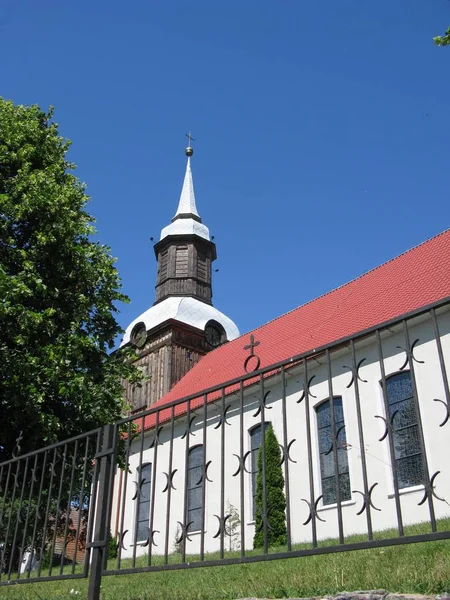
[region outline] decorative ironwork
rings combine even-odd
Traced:
[[[363,499],[363,503],[361,509],[356,513],[359,517],[367,508],[369,506],[375,510],[382,511],[374,505],[371,497],[374,490],[374,488],[379,484],[376,482],[368,489],[367,494],[358,490],[352,490],[353,493],[356,493],[361,495]]]
[[[260,397],[258,408],[256,411],[253,415],[254,418],[258,417],[263,407],[265,410],[269,410],[273,408],[271,406],[267,406],[266,403],[267,399],[271,392],[270,390],[263,394],[265,395]]]
[[[124,541],[125,537],[129,530],[128,529],[123,532],[123,533],[119,535],[119,541],[117,545],[118,547],[118,549],[122,549],[122,550],[126,551],[127,549],[124,544]]]
[[[366,358],[362,358],[357,364],[356,367],[352,366],[343,365],[343,368],[349,369],[351,372],[351,379],[349,383],[346,387],[347,389],[351,388],[354,383],[355,379],[356,379],[363,383],[367,383],[367,380],[362,379],[359,373],[359,371],[362,365],[366,360]]]
[[[49,471],[52,477],[57,477],[57,473],[56,472],[55,467],[58,462],[58,457],[55,456],[55,459],[49,465]]]
[[[223,408],[218,408],[219,412],[219,419],[218,423],[214,426],[214,429],[218,429],[222,426],[226,424],[226,425],[230,425],[232,424],[228,422],[227,418],[227,414],[230,409],[231,409],[231,405],[229,404]]]
[[[156,445],[163,445],[163,442],[161,442],[160,437],[162,430],[163,432],[164,427],[162,426],[160,426],[155,433],[155,435],[149,447],[149,449],[153,449],[155,446]]]
[[[245,453],[243,457],[241,457],[237,454],[234,453],[233,456],[234,456],[238,459],[239,463],[237,470],[232,474],[233,477],[237,476],[241,471],[242,470],[243,470],[249,474],[253,473],[247,469],[245,463],[246,460],[249,455],[251,455],[251,450],[250,450]]]
[[[272,503],[271,505],[267,507],[267,511],[265,512],[258,506],[256,506],[256,511],[259,515],[261,519],[260,523],[256,529],[257,532],[261,531],[264,527],[268,530],[272,530],[273,532],[273,528],[269,520],[269,515],[273,510],[274,506]]]
[[[436,498],[437,500],[445,502],[445,499],[438,496],[434,489],[434,482],[436,478],[440,473],[440,471],[436,471],[431,477],[430,480],[424,483],[424,495],[420,502],[417,502],[419,506],[423,504],[432,497]]]
[[[293,463],[297,463],[297,461],[293,459],[290,455],[290,451],[291,447],[296,440],[297,439],[292,439],[288,444],[286,448],[283,444],[279,444],[279,446],[282,452],[282,457],[280,461],[279,466],[283,465],[286,460],[291,462]]]
[[[418,360],[414,355],[414,351],[416,346],[419,342],[419,338],[416,338],[409,348],[405,348],[400,345],[395,346],[399,349],[403,350],[406,354],[406,359],[402,365],[399,369],[399,371],[403,371],[408,364],[408,362],[411,366],[411,362],[414,361],[420,364],[424,364],[424,360]]]
[[[132,498],[133,501],[137,499],[139,497],[137,496],[142,497],[142,489],[143,485],[147,482],[147,479],[144,477],[137,481],[133,480],[134,485],[135,483],[136,489],[135,493]]]
[[[195,433],[192,432],[192,426],[194,422],[197,417],[197,415],[193,415],[190,419],[185,431],[181,437],[182,440],[184,440],[188,434],[195,437]]]
[[[255,341],[254,335],[252,333],[250,336],[250,342],[248,345],[244,346],[244,350],[250,350],[249,356],[245,359],[244,364],[244,370],[248,373],[254,372],[259,369],[260,365],[260,359],[255,353],[255,349],[260,343],[259,341]],[[249,364],[252,359],[255,359],[254,363],[254,368],[249,369]]]
[[[390,430],[391,431],[392,431],[394,419],[398,413],[398,410],[394,410],[392,414],[390,418],[391,419],[387,419],[383,416],[379,415],[375,415],[375,419],[376,418],[383,420],[385,424],[385,430],[383,434],[379,439],[378,441],[382,442],[388,435]]]
[[[201,485],[204,479],[209,482],[212,483],[213,481],[209,478],[208,473],[208,469],[213,461],[209,460],[204,466],[203,471],[202,475],[201,473],[199,480],[194,484],[197,486]]]
[[[148,538],[149,543],[153,546],[157,547],[159,545],[154,541],[154,537],[156,533],[160,533],[160,531],[158,530],[152,530]]]
[[[141,434],[139,431],[134,431],[129,435],[128,442],[128,451],[130,455],[133,455],[137,452],[133,452],[132,448],[134,441],[138,439]]]
[[[307,504],[310,512],[308,517],[307,519],[303,524],[303,525],[307,525],[314,519],[316,519],[323,522],[327,522],[325,520],[321,518],[318,512],[318,506],[321,499],[322,501],[323,495],[321,495],[312,503],[306,499],[300,499],[303,501]]]
[[[224,515],[224,517],[223,518],[216,514],[214,516],[218,519],[219,523],[219,527],[217,533],[212,537],[215,539],[223,535],[230,535],[228,531],[226,529],[226,524],[227,520],[231,518],[231,514]]]
[[[338,445],[338,439],[340,434],[344,429],[345,431],[345,425],[344,425],[340,427],[339,427],[336,432],[334,438],[331,442],[330,448],[322,454],[326,455],[325,456],[329,455],[333,451],[336,446],[337,449]]]
[[[32,479],[32,483],[36,483],[38,482],[38,478],[36,474],[38,471],[38,467],[35,467],[31,469]]]
[[[167,480],[167,481],[166,485],[162,491],[163,493],[167,492],[170,488],[176,490],[175,486],[173,484],[173,480],[175,473],[179,470],[177,469],[173,469],[169,475],[167,472],[162,473],[166,476]]]
[[[176,538],[176,543],[179,544],[185,539],[188,541],[192,541],[191,537],[189,535],[189,528],[193,523],[193,521],[189,521],[186,525],[179,521],[176,522],[180,525],[181,531],[180,536]]]
[[[306,393],[313,398],[317,398],[310,390],[310,389],[312,382],[316,376],[312,375],[308,380],[300,397],[297,401],[297,404],[300,404],[305,398]]]
[[[13,449],[12,454],[13,458],[17,458],[20,455],[21,451],[21,447],[20,443],[23,439],[23,431],[20,431],[20,432],[16,440],[16,443]]]
[[[450,417],[450,408],[447,402],[444,401],[440,399],[436,399],[435,397],[434,401],[437,402],[438,402],[444,405],[446,412],[445,418],[439,426],[442,427],[447,423]]]

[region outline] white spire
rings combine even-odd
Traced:
[[[161,230],[160,240],[170,235],[189,235],[194,234],[205,239],[210,240],[209,229],[202,223],[196,207],[193,180],[190,162],[190,158],[193,154],[193,150],[189,145],[185,151],[188,157],[187,162],[186,171],[177,211],[170,224]]]
[[[177,211],[175,216],[192,214],[199,217],[199,215],[196,206],[194,190],[192,173],[190,161],[190,156],[188,156],[187,161],[186,171]]]

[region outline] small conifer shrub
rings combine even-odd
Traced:
[[[265,434],[265,453],[267,524],[267,536],[268,546],[286,545],[286,517],[285,513],[286,505],[284,490],[284,479],[281,464],[281,453],[277,438],[270,423]],[[255,523],[254,548],[264,547],[264,526],[263,519],[264,509],[263,494],[262,443],[258,455],[258,470],[256,482],[256,496],[255,500],[256,508]]]

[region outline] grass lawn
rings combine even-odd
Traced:
[[[381,589],[402,593],[437,594],[450,591],[450,540],[399,546],[278,560],[248,564],[156,572],[139,573],[128,575],[104,576],[102,582],[102,600],[206,600],[233,599],[252,596],[273,598],[319,596],[344,590]],[[87,594],[87,580],[69,580],[0,587],[0,599],[54,600],[64,598],[85,599]],[[425,532],[424,526],[419,525],[408,529],[408,534]],[[179,561],[179,555],[173,555],[170,562]],[[448,529],[448,522],[444,528],[441,521],[439,530]],[[115,561],[111,561],[108,568],[115,568]],[[122,568],[130,566],[127,561],[123,561]]]

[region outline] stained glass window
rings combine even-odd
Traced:
[[[337,502],[336,486],[339,485],[340,495],[340,502],[351,499],[350,483],[347,448],[346,435],[342,401],[342,397],[334,397],[333,401],[335,425],[335,433],[337,437],[338,482],[336,481],[335,470],[335,454],[333,450],[333,441],[331,418],[331,409],[330,400],[327,400],[316,407],[319,444],[320,465],[323,501],[324,505],[332,504]]]
[[[151,474],[152,466],[149,462],[148,464],[143,464],[140,470],[138,468],[137,477],[137,483],[139,492],[137,498],[137,537],[136,541],[138,542],[147,540],[148,536],[148,532],[150,509]]]
[[[261,445],[262,441],[262,434],[261,436],[262,428],[260,424],[249,430],[251,442],[250,446],[251,452],[251,482],[252,504],[252,512],[253,518],[255,518],[256,496],[256,483],[258,468],[258,459],[259,449]],[[264,422],[264,432],[266,431],[269,425],[269,422]]]
[[[190,449],[188,460],[188,493],[187,522],[193,521],[189,527],[189,532],[197,531],[201,530],[202,516],[202,484],[204,467],[203,462],[203,446],[199,445]]]
[[[386,379],[387,396],[389,407],[389,414],[392,424],[395,466],[397,474],[398,485],[400,489],[423,483],[424,477],[422,456],[420,447],[419,428],[416,408],[414,402],[413,391],[410,372],[406,371],[391,376]]]

